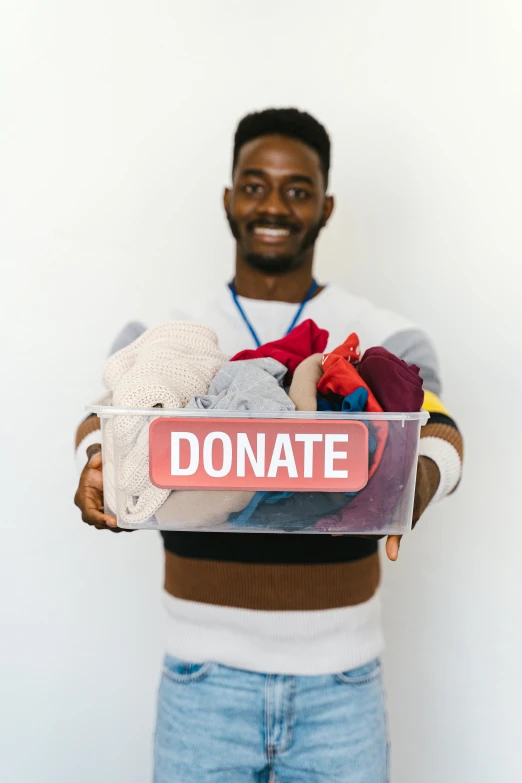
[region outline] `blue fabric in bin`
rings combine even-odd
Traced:
[[[248,508],[237,514],[229,515],[229,521],[238,527],[254,527],[266,530],[292,531],[301,530],[314,525],[326,508],[330,509],[329,513],[334,513],[344,508],[349,501],[348,497],[342,493],[301,492],[293,493],[279,493],[261,492],[252,498],[251,505],[257,504],[255,508]]]
[[[364,411],[367,403],[368,395],[368,390],[361,386],[343,399],[340,398],[327,400],[322,398],[317,398],[317,410],[325,412],[337,412],[354,413]],[[364,422],[369,430],[369,455],[374,454],[376,447],[376,442],[368,423]]]
[[[295,493],[291,492],[277,492],[263,491],[261,492],[257,492],[252,498],[247,506],[240,512],[229,516],[229,521],[239,527],[244,526],[250,519],[261,503],[265,502],[271,504],[277,503],[279,501],[290,497]]]
[[[340,398],[328,400],[318,397],[317,400],[317,411],[347,412],[360,412],[364,411],[368,398],[368,391],[364,387],[360,387],[353,392],[342,399]]]

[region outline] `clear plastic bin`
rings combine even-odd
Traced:
[[[119,526],[127,529],[196,530],[202,532],[260,532],[314,534],[404,534],[411,529],[420,427],[427,422],[428,413],[282,413],[270,416],[248,412],[119,409],[108,406],[93,406],[88,409],[101,417],[105,510],[116,515]]]

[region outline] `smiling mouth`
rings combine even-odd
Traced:
[[[253,228],[253,233],[257,236],[269,238],[282,238],[287,237],[291,234],[290,229],[286,228],[278,228],[262,226],[257,226]]]

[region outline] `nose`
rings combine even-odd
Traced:
[[[291,211],[288,204],[278,188],[271,188],[267,193],[260,206],[259,212],[273,216],[287,216],[291,214]]]

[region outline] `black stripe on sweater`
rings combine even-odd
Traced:
[[[341,536],[335,537],[324,534],[274,534],[252,533],[207,533],[179,531],[162,531],[165,549],[182,557],[247,563],[284,564],[338,563],[359,560],[374,554],[378,547],[377,541],[353,536]]]
[[[440,413],[430,413],[430,416],[425,426],[428,426],[432,424],[438,424],[447,425],[452,427],[458,431],[458,427],[454,420],[450,417],[444,414]]]

